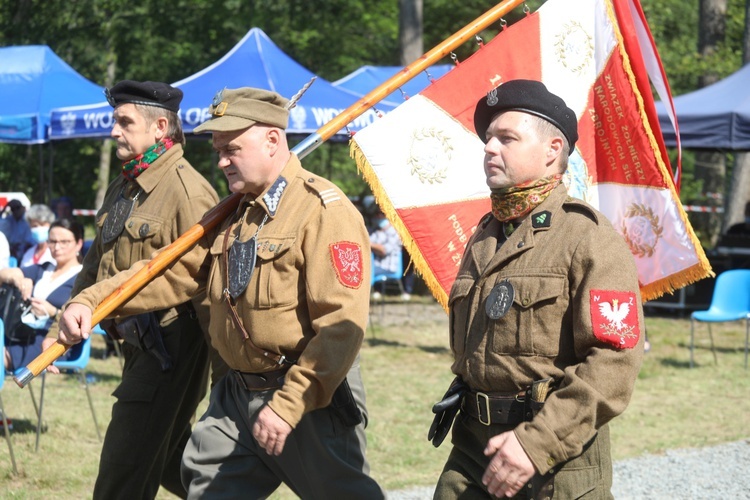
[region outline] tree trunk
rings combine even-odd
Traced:
[[[730,187],[730,191],[725,210],[723,231],[725,231],[733,224],[744,221],[746,204],[750,202],[750,153],[744,152],[736,153],[732,176],[732,182]],[[743,41],[743,65],[750,63],[750,0],[746,0],[745,19],[745,23]]]
[[[412,63],[424,54],[422,34],[423,36],[423,0],[399,0],[399,39],[401,54],[401,64],[405,66]]]
[[[101,143],[100,152],[97,185],[97,191],[95,201],[95,208],[98,210],[102,206],[106,191],[109,184],[110,170],[112,147],[112,139],[106,139]],[[110,39],[109,48],[107,67],[107,71],[104,84],[105,88],[110,88],[114,83],[117,64],[117,57]]]
[[[698,52],[704,57],[708,57],[716,52],[718,44],[724,40],[726,31],[726,16],[728,0],[700,0]],[[703,181],[704,204],[719,208],[724,205],[723,194],[724,180],[726,176],[726,165],[725,154],[718,152],[707,151],[697,153],[695,163],[695,178]],[[696,218],[695,230],[704,236],[704,240],[714,246],[721,231],[723,216],[717,213],[707,213],[704,217]],[[720,77],[715,73],[709,72],[699,77],[698,83],[701,88],[716,82]]]

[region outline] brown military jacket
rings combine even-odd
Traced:
[[[155,251],[171,243],[200,220],[205,212],[217,204],[218,197],[215,191],[202,175],[197,172],[184,157],[184,150],[180,144],[175,144],[134,180],[130,181],[119,175],[108,187],[102,206],[97,215],[97,234],[83,261],[83,268],[77,277],[71,296],[75,297],[78,293],[96,283],[130,268],[133,263],[150,258]],[[102,241],[102,228],[116,201],[124,193],[131,198],[138,192],[138,198],[120,236],[108,244]],[[162,322],[170,321],[177,313],[171,311],[162,316]],[[207,316],[207,309],[195,307],[201,316]],[[198,296],[193,298],[197,307],[203,297]]]
[[[257,198],[247,195],[242,199],[236,215],[206,237],[163,276],[158,277],[119,310],[120,315],[174,306],[206,287],[211,305],[210,335],[212,343],[231,369],[256,373],[278,369],[278,365],[250,346],[233,324],[223,292],[227,285],[223,257],[224,235],[229,228],[228,249],[238,239],[244,243],[257,234],[257,263],[247,288],[237,299],[238,314],[253,343],[262,349],[283,355],[297,363],[287,373],[283,387],[276,392],[270,403],[272,409],[294,428],[305,413],[328,405],[335,390],[345,377],[359,351],[367,324],[370,280],[369,239],[361,215],[346,197],[334,184],[303,169],[293,154],[277,181]],[[129,271],[84,291],[73,300],[93,307],[140,267],[142,263]]]
[[[571,198],[561,183],[504,242],[502,225],[489,214],[483,219],[468,246],[450,294],[450,342],[454,356],[453,371],[475,391],[513,393],[523,390],[536,380],[552,377],[557,384],[540,413],[515,429],[516,435],[539,472],[544,474],[556,465],[578,455],[599,428],[624,410],[629,401],[642,360],[644,323],[634,258],[622,238],[603,215],[582,201]],[[505,315],[493,320],[503,308],[491,291],[506,280],[515,294]],[[602,319],[605,312],[612,320]]]

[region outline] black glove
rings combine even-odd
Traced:
[[[428,432],[428,438],[435,447],[439,447],[442,443],[451,427],[457,413],[460,408],[462,399],[464,394],[468,388],[459,377],[456,377],[441,401],[435,404],[432,409],[435,416]]]

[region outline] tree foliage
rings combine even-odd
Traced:
[[[190,75],[218,60],[253,27],[261,27],[280,48],[301,64],[329,80],[335,80],[363,65],[397,65],[399,60],[398,33],[398,0],[369,1],[357,0],[176,0],[169,2],[151,0],[0,0],[0,46],[35,44],[46,44],[84,77],[103,86],[110,60],[116,63],[115,79],[159,80],[173,82]],[[695,89],[698,75],[710,68],[724,77],[740,67],[744,0],[729,0],[727,39],[718,53],[706,59],[697,56],[698,0],[641,0],[676,95]],[[46,200],[47,193],[40,193],[40,155],[45,170],[53,164],[53,186],[51,196],[68,195],[74,198],[77,207],[93,207],[100,142],[91,140],[55,141],[54,148],[0,144],[0,184],[3,190],[23,190],[36,201]],[[427,51],[489,8],[486,0],[424,0],[424,45]],[[367,191],[347,153],[346,144],[330,144],[311,154],[305,166],[334,180],[352,195]],[[226,189],[222,174],[218,174],[208,141],[201,139],[188,143],[188,158],[225,195]],[[476,43],[469,42],[455,51],[459,61],[476,51]],[[480,34],[486,42],[497,33],[499,24]],[[510,24],[524,15],[520,7],[507,17]],[[528,0],[528,7],[535,11],[544,0]],[[112,172],[116,175],[119,163],[114,157]]]

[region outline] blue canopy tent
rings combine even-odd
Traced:
[[[268,89],[290,98],[316,75],[287,56],[260,28],[252,28],[224,57],[197,73],[173,84],[183,90],[184,94],[180,112],[184,131],[190,134],[195,127],[209,118],[208,107],[217,91],[223,88],[236,88],[246,86]],[[328,81],[318,78],[290,113],[288,134],[311,134],[359,99],[359,95],[335,87]],[[51,139],[61,139],[79,137],[108,137],[112,124],[112,110],[107,102],[92,106],[80,106],[54,110],[52,114]],[[376,111],[370,110],[349,125],[351,131],[360,130],[376,119]],[[378,108],[382,111],[391,111],[394,106],[385,105]]]
[[[0,48],[0,142],[28,144],[39,144],[47,142],[51,108],[101,101],[103,89],[80,75],[61,59],[48,46],[16,46]]]
[[[696,149],[750,150],[750,63],[722,80],[706,87],[674,98],[674,104],[680,131],[681,144],[684,149]],[[656,106],[665,143],[669,146],[676,146],[675,134],[663,103],[657,101]]]
[[[404,69],[403,66],[367,66],[362,67],[334,82],[334,86],[362,95],[365,95]],[[405,98],[401,91],[408,97],[415,95],[431,84],[433,80],[437,80],[455,66],[451,64],[433,65],[403,85],[400,91],[395,91],[387,96],[377,106],[389,105],[398,106]]]

